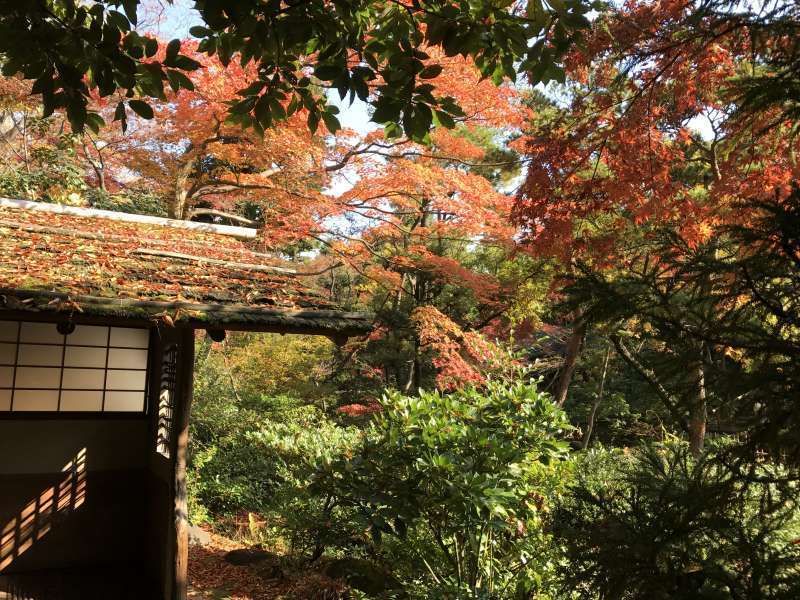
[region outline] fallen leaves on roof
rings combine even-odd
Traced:
[[[144,310],[151,317],[160,311],[172,309],[171,319],[184,317],[201,318],[223,314],[229,321],[235,321],[239,312],[246,313],[248,320],[258,319],[259,313],[270,314],[302,312],[319,317],[338,317],[335,306],[302,279],[313,280],[288,268],[275,258],[255,251],[240,240],[217,233],[180,229],[164,226],[2,207],[0,211],[0,293],[6,296],[6,308],[24,309],[32,294],[48,300],[54,310],[83,310],[88,306],[126,306]],[[355,315],[340,313],[344,320]]]

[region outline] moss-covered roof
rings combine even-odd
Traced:
[[[341,311],[304,282],[312,278],[288,269],[272,257],[255,251],[240,239],[211,231],[182,229],[167,224],[135,223],[97,215],[60,214],[29,203],[23,208],[6,204],[0,207],[0,308],[19,311],[64,311],[142,319],[164,318],[169,321],[233,328],[341,333],[356,333],[371,328],[366,315]]]

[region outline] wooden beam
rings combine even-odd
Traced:
[[[344,337],[353,337],[365,335],[370,329],[369,323],[365,320],[362,324],[355,324],[350,328],[343,328],[335,331],[330,327],[294,324],[255,322],[232,322],[223,324],[226,331],[237,331],[257,333],[274,333],[278,334],[326,336],[336,343],[342,343]],[[113,316],[76,314],[71,317],[76,324],[109,326],[107,325],[134,326],[146,328],[153,328],[160,325],[152,319],[130,318],[123,316]],[[5,310],[0,307],[0,320],[15,320],[56,323],[60,320],[59,313],[51,312],[38,312],[15,310]],[[208,321],[187,319],[182,319],[174,325],[174,330],[191,329],[207,329],[209,325]],[[162,330],[167,325],[161,324]]]
[[[74,313],[69,316],[70,320],[78,325],[123,326],[149,328],[158,326],[152,319],[140,318],[132,318],[116,316],[109,316],[92,314]],[[2,300],[0,296],[0,320],[10,320],[53,323],[58,323],[64,319],[64,313],[36,310],[21,310],[3,309]]]
[[[255,239],[259,232],[251,228],[203,223],[173,219],[90,208],[86,208],[5,198],[0,198],[0,208],[8,208],[92,218],[161,226],[226,235],[246,240]]]
[[[29,290],[9,288],[0,288],[0,295],[26,298],[30,297],[34,298],[38,297],[56,300],[73,301],[79,304],[106,306],[110,308],[138,308],[164,310],[179,310],[231,315],[273,316],[288,318],[311,319],[323,319],[328,318],[361,321],[368,321],[372,318],[368,313],[339,311],[328,309],[278,309],[238,304],[219,304],[197,303],[181,301],[165,301],[143,300],[132,298],[110,298],[87,295],[78,295],[60,292],[53,292],[45,290]]]
[[[231,268],[235,268],[252,271],[295,276],[301,274],[294,270],[275,266],[247,263],[243,263],[223,260],[168,251],[155,250],[144,248],[139,248],[132,251],[133,254],[175,259],[202,264],[207,264]]]

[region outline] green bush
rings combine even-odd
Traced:
[[[389,392],[383,399],[383,408],[367,431],[364,442],[351,457],[325,462],[311,491],[334,498],[331,504],[353,511],[351,518],[361,526],[353,533],[369,530],[377,557],[389,564],[414,598],[543,598],[555,565],[546,528],[548,505],[561,489],[567,466],[568,448],[558,437],[569,427],[562,412],[533,385],[490,382],[484,390],[468,389],[447,395],[423,392],[417,398]]]
[[[560,572],[563,588],[583,598],[676,600],[771,599],[800,598],[800,509],[800,490],[797,482],[782,476],[781,470],[764,462],[743,473],[720,459],[728,454],[708,453],[695,461],[684,444],[673,442],[641,448],[632,452],[598,450],[587,454],[580,460],[575,485],[557,511],[556,531],[570,558]]]
[[[358,434],[357,430],[340,427],[327,418],[317,407],[296,405],[299,401],[294,400],[295,407],[284,412],[279,422],[266,417],[255,419],[241,410],[237,416],[226,420],[228,429],[209,443],[195,442],[191,472],[192,518],[196,521],[213,519],[220,523],[250,513],[256,518],[249,523],[248,542],[288,543],[293,553],[306,554],[316,541],[309,539],[310,523],[315,522],[323,501],[308,494],[310,479],[318,462],[336,456],[354,444]],[[281,397],[278,402],[285,405],[291,401]]]
[[[330,343],[305,337],[255,336],[233,334],[224,344],[216,345],[204,342],[198,346],[195,397],[192,413],[189,465],[190,517],[193,522],[210,522],[229,533],[244,533],[248,541],[288,546],[293,553],[304,554],[318,547],[315,531],[325,501],[307,493],[310,479],[322,457],[334,458],[357,443],[358,429],[339,426],[319,405],[324,405],[328,387],[318,383],[311,364],[321,362],[330,350]],[[245,532],[230,531],[236,520],[244,524]],[[282,395],[274,393],[280,387],[290,393]]]
[[[31,147],[25,168],[13,163],[0,164],[0,195],[13,198],[21,198],[46,202],[80,204],[84,193],[87,189],[84,166],[76,154],[74,135],[57,135],[52,141]],[[31,129],[44,132],[50,123],[50,119],[34,119],[31,123]]]
[[[86,190],[85,198],[93,208],[129,213],[165,217],[167,216],[165,200],[149,191],[131,188],[113,194],[97,188]]]

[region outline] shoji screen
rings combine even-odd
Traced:
[[[149,340],[149,331],[145,329],[79,325],[68,335],[60,334],[54,323],[0,321],[0,411],[23,412],[38,411],[61,412],[143,412],[146,408],[145,400],[146,394]]]

